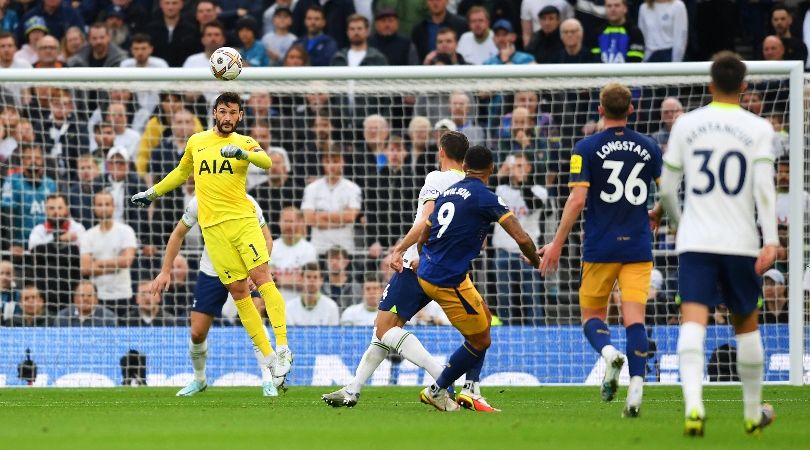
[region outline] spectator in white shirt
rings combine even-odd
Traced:
[[[286,306],[287,325],[291,326],[310,325],[339,325],[339,308],[333,300],[321,292],[323,281],[320,269],[317,263],[308,263],[303,268],[303,291],[301,295],[294,297],[287,301]]]
[[[362,302],[347,307],[341,316],[340,321],[340,325],[361,326],[373,326],[375,321],[378,307],[384,288],[382,278],[378,273],[371,272],[365,274],[364,278],[362,298]]]
[[[129,150],[129,157],[131,161],[136,155],[140,140],[141,134],[129,127],[126,108],[123,103],[117,102],[109,105],[106,112],[106,121],[112,125],[115,136],[114,145],[125,148]]]
[[[284,56],[292,45],[297,39],[296,35],[290,32],[292,24],[292,14],[291,10],[285,7],[277,7],[274,11],[272,18],[273,31],[264,34],[262,38],[262,42],[270,59],[272,65],[281,65]]]
[[[275,25],[273,19],[275,16],[275,11],[280,8],[285,8],[290,10],[294,10],[297,0],[276,0],[271,6],[267,8],[263,14],[263,35],[267,35],[275,31]]]
[[[301,205],[306,225],[312,227],[311,234],[311,241],[318,251],[319,255],[324,253],[332,246],[339,245],[347,249],[351,254],[354,250],[354,224],[360,212],[362,201],[362,193],[360,187],[353,182],[343,177],[343,169],[344,163],[342,154],[334,146],[321,154],[324,175],[306,186]]]
[[[479,6],[475,6],[469,9],[467,14],[470,30],[460,36],[457,48],[457,52],[462,55],[465,61],[470,64],[480,65],[490,58],[498,54],[498,50],[494,43],[492,30],[490,28],[490,16],[488,11],[483,7]]]
[[[306,264],[317,263],[317,252],[314,246],[305,238],[306,228],[302,212],[296,207],[287,207],[281,211],[279,218],[280,239],[274,240],[270,264],[272,269],[274,279],[283,297],[288,299],[301,293],[303,280],[301,270]]]
[[[209,59],[212,53],[219,48],[224,46],[226,42],[226,30],[223,24],[217,21],[213,21],[202,26],[201,35],[202,33],[201,41],[204,51],[189,55],[182,66],[185,68],[193,68],[198,67],[209,68],[210,64]]]
[[[0,32],[0,69],[7,68],[25,68],[29,69],[33,67],[29,62],[15,56],[17,49],[16,40],[13,34],[9,32]],[[16,105],[22,105],[28,102],[22,100],[30,95],[30,91],[27,87],[19,86],[3,86],[7,90],[12,94]]]
[[[65,197],[60,194],[51,194],[46,197],[45,204],[45,210],[46,218],[45,222],[37,225],[32,229],[28,242],[28,250],[30,251],[35,247],[56,241],[68,244],[78,245],[82,236],[86,232],[84,226],[69,217],[69,209]]]
[[[129,68],[133,67],[144,68],[165,68],[169,67],[167,62],[161,58],[153,56],[154,48],[151,37],[147,34],[141,33],[136,33],[132,38],[130,46],[131,58],[126,58],[120,63],[120,67],[124,67]]]
[[[102,190],[94,195],[94,212],[100,223],[84,233],[80,242],[80,269],[83,276],[89,277],[96,287],[99,300],[123,317],[127,314],[133,294],[132,290],[130,269],[134,261],[137,244],[134,230],[130,226],[113,219],[114,210],[113,195]]]
[[[646,62],[678,62],[683,61],[687,43],[688,31],[688,20],[686,7],[681,0],[645,0],[639,9],[638,25],[644,37]]]

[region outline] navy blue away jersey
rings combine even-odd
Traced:
[[[625,127],[615,127],[586,138],[576,143],[570,163],[570,187],[581,186],[588,187],[583,260],[587,262],[636,262],[652,260],[652,239],[647,210],[651,184],[662,174],[662,155],[659,147],[653,139]]]
[[[479,254],[492,222],[501,222],[512,214],[503,202],[478,179],[468,177],[453,185],[441,194],[436,201],[435,208],[428,221],[431,227],[429,240],[423,247],[420,256],[420,263],[417,273],[419,277],[439,287],[456,287],[463,281],[469,269],[470,263]]]

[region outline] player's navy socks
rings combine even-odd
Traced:
[[[478,360],[474,366],[467,370],[466,375],[466,381],[476,382],[480,382],[480,375],[483,365],[486,353],[486,349],[485,351],[480,352],[480,356]]]
[[[626,328],[626,354],[628,362],[629,373],[630,377],[637,376],[645,377],[647,355],[649,344],[644,324],[640,323],[635,323]]]
[[[483,361],[483,356],[485,352],[481,352],[475,349],[472,345],[465,341],[463,345],[458,348],[451,356],[446,367],[436,381],[436,385],[441,388],[446,389],[458,378],[476,364],[479,360]]]
[[[583,326],[583,330],[586,337],[591,345],[596,351],[597,353],[601,354],[603,348],[606,346],[611,344],[610,331],[605,322],[598,318],[591,318]]]

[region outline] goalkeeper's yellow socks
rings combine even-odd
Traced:
[[[258,287],[258,290],[264,300],[267,313],[273,328],[277,346],[287,346],[286,307],[285,302],[281,294],[277,288],[274,282],[270,281],[265,283]]]
[[[260,316],[256,307],[253,302],[250,296],[243,299],[235,300],[235,304],[242,324],[256,347],[260,350],[263,356],[269,356],[273,351],[269,343],[268,337]]]

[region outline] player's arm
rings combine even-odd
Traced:
[[[588,186],[582,185],[575,185],[572,188],[563,210],[562,217],[554,238],[551,243],[546,245],[537,252],[542,257],[542,261],[539,266],[541,273],[545,276],[549,273],[555,271],[558,266],[562,248],[568,238],[569,234],[585,206],[588,190]]]
[[[681,169],[666,163],[664,166],[660,184],[660,204],[668,216],[672,227],[677,228],[680,220],[681,212],[678,196],[678,190],[681,184],[683,173]]]
[[[421,253],[423,245],[429,240],[432,225],[431,220],[427,219],[423,221],[423,225],[422,229],[417,241],[417,249],[419,253]]]
[[[407,249],[418,242],[425,229],[429,230],[429,226],[425,223],[433,211],[435,206],[435,199],[424,201],[423,207],[422,216],[415,222],[407,233],[399,243],[393,248],[390,267],[398,272],[402,272],[403,268],[403,255]]]
[[[756,261],[755,268],[760,276],[772,266],[776,258],[779,241],[775,207],[776,199],[774,180],[774,168],[773,161],[765,158],[754,160],[753,177],[754,198],[763,238],[763,247]]]
[[[524,256],[528,259],[531,265],[536,268],[540,266],[541,260],[538,255],[536,247],[533,241],[520,224],[518,219],[512,214],[508,214],[500,223],[501,227],[515,240]]]
[[[131,198],[131,202],[137,206],[142,207],[147,207],[157,198],[167,193],[184,184],[193,171],[193,160],[188,145],[179,164],[157,184],[143,192],[139,192]]]
[[[220,152],[221,156],[227,158],[235,158],[241,160],[246,160],[250,163],[262,169],[269,169],[272,165],[272,161],[267,153],[259,147],[255,147],[247,151],[233,144],[228,144],[221,149]]]
[[[178,255],[185,237],[191,228],[183,220],[179,220],[171,234],[167,243],[162,262],[161,271],[152,282],[151,291],[152,295],[156,295],[166,290],[169,286],[171,282],[171,275],[174,261]]]

